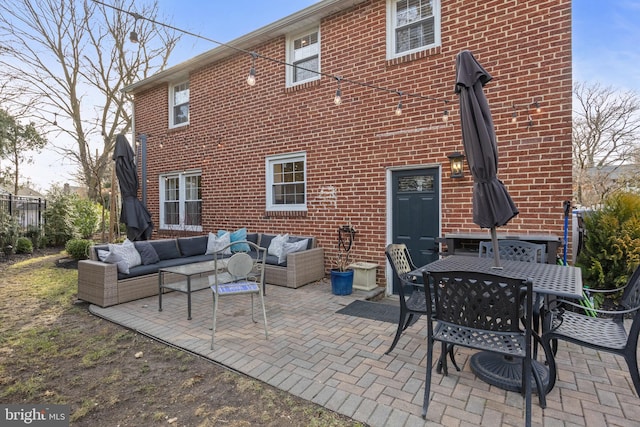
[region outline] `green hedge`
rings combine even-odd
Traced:
[[[69,256],[77,260],[86,259],[88,258],[89,250],[90,246],[94,243],[90,240],[84,239],[70,239],[65,245],[65,249]]]
[[[33,252],[33,245],[31,240],[27,237],[22,237],[18,238],[16,243],[15,252],[18,254],[32,254]]]
[[[615,289],[624,286],[630,276],[640,264],[640,195],[632,193],[617,193],[605,200],[601,209],[591,212],[583,218],[586,231],[584,246],[576,261],[576,265],[581,267],[584,285],[597,289]]]

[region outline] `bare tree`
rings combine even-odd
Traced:
[[[37,108],[33,113],[55,130],[58,135],[73,142],[69,144],[53,143],[58,152],[77,163],[82,180],[87,185],[90,197],[99,198],[101,183],[109,166],[116,135],[131,131],[131,112],[127,96],[121,91],[125,86],[165,68],[169,57],[179,38],[172,29],[133,17],[142,16],[158,22],[158,2],[141,6],[138,0],[115,0],[111,3],[116,9],[90,1],[28,0],[0,2],[0,44],[4,47],[0,52],[0,72],[11,87],[10,91],[28,90],[27,94],[12,102],[23,102],[24,98],[37,99]],[[129,43],[128,36],[134,29],[138,35],[139,44]],[[132,12],[126,14],[118,9]]]
[[[634,175],[632,167],[640,145],[640,97],[633,91],[617,91],[610,87],[603,87],[598,84],[590,84],[579,82],[574,85],[573,142],[573,169],[576,202],[581,205],[588,206],[600,203],[604,197],[616,190],[628,186]]]

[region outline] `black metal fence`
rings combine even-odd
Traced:
[[[10,194],[0,194],[0,211],[8,214],[17,218],[18,224],[25,229],[30,226],[41,227],[44,225],[43,213],[46,208],[46,199],[29,196],[17,196]]]

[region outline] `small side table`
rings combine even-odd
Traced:
[[[374,289],[377,287],[376,280],[376,270],[379,264],[364,262],[358,262],[351,264],[347,267],[354,270],[354,274],[353,287],[355,289],[369,291]]]

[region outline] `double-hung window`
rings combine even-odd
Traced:
[[[165,229],[196,231],[202,231],[202,197],[201,176],[201,172],[191,172],[187,173],[179,173],[160,175],[160,228]]]
[[[287,38],[287,55],[288,63],[292,65],[287,67],[287,85],[291,86],[318,79],[320,78],[320,35],[319,28],[317,27],[302,33]]]
[[[190,94],[189,85],[189,81],[178,83],[170,86],[169,103],[169,127],[172,128],[182,126],[189,124],[189,100]]]
[[[440,0],[387,0],[387,57],[390,59],[435,47],[440,45]]]
[[[267,185],[266,192],[267,197],[266,204],[267,211],[303,211],[307,210],[306,203],[306,153],[294,153],[290,154],[268,157],[266,160],[266,169],[267,173],[266,180]]]

